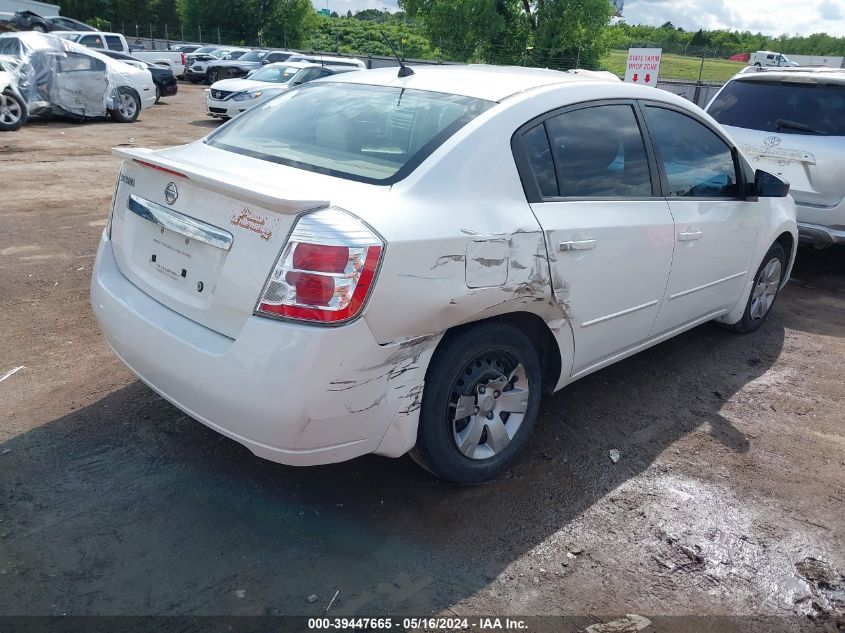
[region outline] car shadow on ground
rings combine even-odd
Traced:
[[[579,381],[544,401],[538,428],[522,459],[505,476],[484,485],[462,488],[439,483],[406,458],[394,460],[372,456],[337,465],[300,469],[270,463],[192,420],[138,382],[107,395],[95,403],[1,444],[0,554],[6,613],[178,613],[321,614],[337,590],[332,613],[425,613],[444,608],[487,587],[510,564],[559,531],[611,491],[640,474],[681,437],[702,427],[733,452],[748,452],[749,440],[719,413],[724,401],[768,370],[780,354],[784,341],[783,318],[774,313],[763,329],[743,337],[708,324]],[[617,464],[609,460],[609,449],[618,449],[623,457]]]
[[[200,127],[213,129],[218,127],[225,122],[218,119],[212,118],[196,120],[189,122],[190,125]]]
[[[789,302],[789,307],[785,312],[785,327],[826,336],[845,337],[845,288],[845,245],[839,245],[820,250],[800,249],[791,276],[791,282],[785,289],[784,293]],[[784,303],[779,300],[778,305],[782,308]]]

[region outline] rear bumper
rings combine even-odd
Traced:
[[[845,243],[845,230],[839,230],[829,227],[819,225],[804,223],[798,223],[799,239],[799,243],[806,245],[817,246],[821,246],[831,244],[840,244]]]
[[[396,457],[411,448],[415,438],[416,416],[426,366],[419,360],[423,350],[436,344],[378,346],[363,318],[339,328],[314,327],[255,317],[249,318],[235,341],[184,317],[153,300],[123,276],[116,264],[109,239],[104,235],[98,251],[91,284],[91,304],[106,340],[116,354],[141,380],[188,415],[245,446],[256,455],[280,463],[305,466],[342,461],[376,451]],[[389,447],[379,450],[388,431],[400,417],[405,429],[410,415],[414,433],[390,432]]]
[[[174,76],[173,80],[169,79],[160,83],[159,88],[162,96],[175,96],[178,92],[178,82]]]
[[[796,200],[796,206],[799,234],[799,240],[802,244],[820,246],[837,243],[845,243],[845,198],[837,204],[832,206],[824,206],[808,204]],[[797,194],[800,198],[800,192],[796,192],[793,197]]]

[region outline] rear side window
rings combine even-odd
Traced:
[[[554,197],[559,195],[554,163],[544,125],[540,124],[523,134],[522,140],[528,159],[530,167],[542,197]]]
[[[728,83],[708,108],[708,113],[723,125],[776,133],[845,136],[845,85],[829,84],[813,84],[782,81],[736,80]]]
[[[383,184],[396,182],[412,170],[446,140],[462,127],[493,106],[493,102],[463,96],[386,86],[316,82],[287,92],[249,110],[209,136],[206,142],[215,147],[261,159],[359,181]]]
[[[119,51],[123,50],[122,42],[119,37],[115,36],[111,36],[107,35],[105,38],[109,49]]]
[[[78,40],[80,44],[90,47],[95,48],[104,48],[103,39],[98,35],[85,35]]]
[[[738,194],[737,175],[731,148],[713,131],[701,123],[681,113],[663,108],[648,106],[646,110],[648,114],[649,128],[657,147],[659,159],[662,163],[668,186],[667,195],[671,197],[733,197]]]
[[[562,113],[549,119],[545,123],[553,155],[557,159],[559,196],[570,197],[647,197],[652,195],[650,172],[642,135],[631,105],[600,105]]]

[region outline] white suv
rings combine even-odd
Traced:
[[[796,245],[795,209],[786,184],[765,172],[753,172],[715,121],[681,97],[653,88],[541,69],[471,66],[421,67],[398,77],[395,68],[347,73],[305,85],[252,108],[198,142],[163,150],[115,149],[123,159],[109,224],[102,235],[91,284],[92,306],[107,340],[119,357],[145,382],[189,415],[270,460],[299,466],[336,462],[369,453],[398,457],[408,452],[439,477],[462,483],[480,482],[501,472],[526,445],[544,394],[713,318],[740,332],[759,328],[790,272]]]
[[[791,193],[796,202],[801,242],[817,247],[845,242],[845,69],[813,68],[777,69],[749,69],[732,78],[716,95],[707,107],[707,111],[726,128],[753,167],[768,171],[789,182]]]

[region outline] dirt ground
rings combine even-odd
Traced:
[[[24,365],[0,386],[0,614],[321,614],[337,591],[331,614],[579,614],[599,618],[613,614],[773,616],[794,629],[843,621],[845,586],[845,249],[800,253],[793,277],[763,329],[741,337],[708,324],[580,381],[545,400],[537,431],[524,456],[506,476],[480,487],[458,488],[436,482],[409,460],[369,457],[334,466],[299,469],[269,463],[185,416],[136,380],[108,350],[91,315],[88,287],[96,244],[103,228],[118,168],[109,148],[122,144],[159,147],[195,140],[219,125],[204,115],[204,90],[182,83],[178,95],[143,113],[137,124],[33,122],[20,132],[0,134],[0,375]],[[610,448],[622,452],[618,464],[609,459]]]

